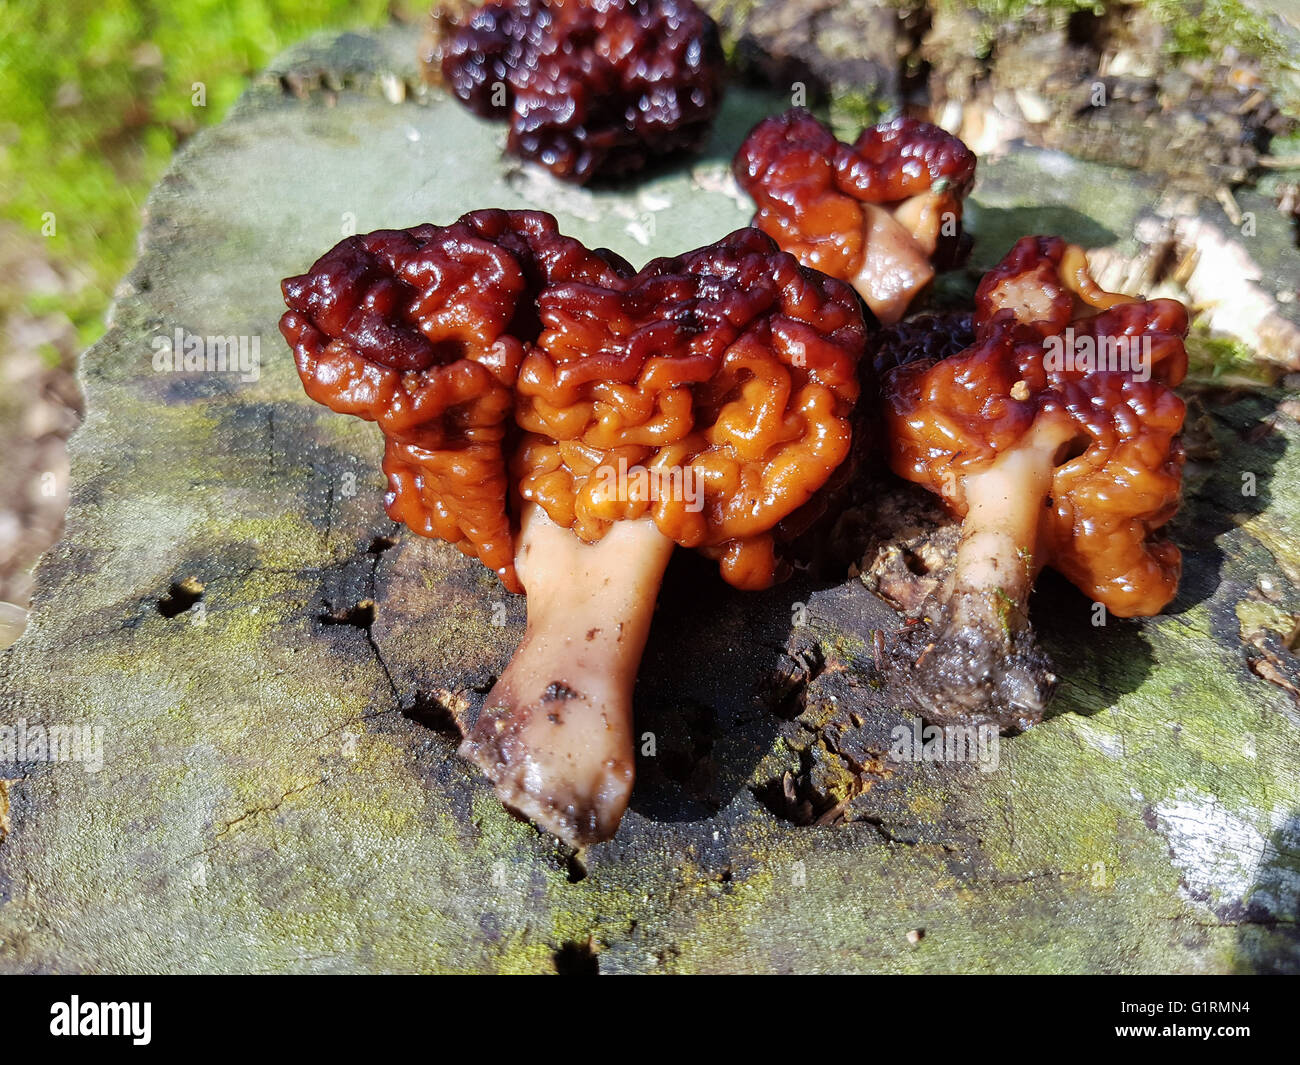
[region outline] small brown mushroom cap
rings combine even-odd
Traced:
[[[1091,280],[1083,251],[1056,237],[1026,237],[983,279],[976,294],[975,343],[960,353],[938,361],[917,360],[894,369],[885,377],[886,415],[894,471],[937,492],[957,515],[964,515],[963,480],[1018,444],[1033,427],[1053,422],[1065,440],[1057,456],[1047,508],[1040,521],[1040,550],[1045,561],[1117,616],[1151,615],[1163,610],[1177,590],[1181,564],[1180,551],[1159,534],[1180,502],[1183,451],[1179,438],[1186,407],[1173,389],[1186,374],[1187,311],[1172,299],[1142,300],[1103,291]]]
[[[690,0],[496,0],[470,12],[443,41],[440,74],[456,96],[479,116],[509,118],[508,148],[513,154],[536,161],[562,179],[581,182],[635,172],[673,153],[697,151],[705,141],[722,98],[724,59],[716,24]]]
[[[881,321],[887,324],[900,320],[915,295],[929,283],[935,271],[953,267],[968,248],[960,228],[964,200],[974,180],[976,158],[960,140],[935,125],[903,117],[864,130],[852,145],[842,143],[808,111],[798,108],[760,122],[747,137],[732,163],[737,182],[753,197],[757,207],[754,223],[805,264],[852,284]]]

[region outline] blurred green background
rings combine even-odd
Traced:
[[[284,46],[318,30],[380,24],[392,18],[414,18],[424,5],[380,0],[89,0],[5,0],[0,9],[0,216],[42,240],[45,257],[74,276],[75,286],[52,304],[68,314],[84,344],[102,332],[102,316],[113,286],[130,263],[143,200],[177,146],[202,126],[217,122],[265,62]],[[196,82],[205,87],[206,107],[194,104]],[[43,311],[40,293],[26,293],[25,302]]]
[[[281,49],[314,33],[421,19],[427,7],[421,0],[0,0],[0,454],[0,648],[16,637],[32,589],[31,564],[59,536],[67,499],[68,468],[64,442],[81,417],[81,402],[74,375],[79,353],[102,334],[113,289],[133,262],[142,206],[176,148],[201,128],[218,122],[257,72]]]

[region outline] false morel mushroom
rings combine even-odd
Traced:
[[[705,142],[722,97],[723,56],[716,24],[689,0],[498,0],[476,9],[447,35],[441,50],[441,76],[455,96],[479,116],[509,119],[508,151],[541,164],[560,178],[581,183],[635,172],[664,157],[697,151]]]
[[[508,482],[506,439],[512,430],[514,382],[527,348],[518,334],[536,331],[536,295],[541,285],[564,280],[611,283],[630,267],[559,234],[551,217],[538,212],[474,211],[448,227],[426,225],[347,238],[321,257],[305,275],[284,280],[283,289],[288,310],[279,322],[308,395],[335,410],[378,422],[384,434],[388,514],[423,535],[441,538],[480,558],[512,592],[521,590],[514,568],[513,534],[507,510]]]
[[[883,387],[891,466],[895,472],[938,493],[963,524],[953,572],[889,650],[894,677],[927,718],[937,721],[994,721],[1008,728],[1025,728],[1040,719],[1056,679],[1029,626],[1027,601],[1038,570],[1048,564],[1119,618],[1156,614],[1175,596],[1180,573],[1180,551],[1159,534],[1179,505],[1183,454],[1179,438],[1185,407],[1173,390],[1186,374],[1187,311],[1174,299],[1143,300],[1106,292],[1092,280],[1083,251],[1056,237],[1027,237],[982,279],[976,294],[973,343],[961,352],[937,360],[891,356],[899,365],[887,373]]]
[[[939,271],[956,265],[969,248],[961,228],[963,202],[974,180],[976,158],[960,140],[935,125],[903,117],[864,130],[852,146],[842,143],[808,111],[797,108],[761,121],[750,133],[733,160],[733,174],[758,207],[754,223],[804,264],[851,283],[882,323],[895,323]]]
[[[849,287],[803,267],[760,232],[748,228],[682,257],[654,260],[638,273],[609,252],[592,252],[558,233],[549,214],[479,210],[449,226],[382,232],[345,239],[301,277],[286,280],[283,328],[308,394],[335,410],[375,420],[385,433],[389,513],[421,534],[445,539],[483,560],[509,588],[528,594],[528,623],[522,643],[485,702],[460,751],[492,778],[503,801],[569,842],[580,845],[612,837],[626,808],[633,780],[632,690],[665,567],[676,544],[718,559],[723,578],[739,588],[765,588],[781,574],[777,527],[811,500],[848,453],[866,323]]]

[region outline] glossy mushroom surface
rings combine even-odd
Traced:
[[[760,122],[750,133],[733,160],[733,175],[756,202],[755,224],[806,265],[851,283],[879,320],[887,325],[898,321],[939,271],[953,267],[969,249],[961,228],[963,202],[974,181],[976,158],[960,140],[935,125],[903,117],[864,130],[852,145],[841,142],[808,111],[798,108]]]
[[[884,378],[886,431],[893,471],[936,492],[963,523],[954,572],[892,649],[893,672],[914,700],[933,719],[995,720],[1010,728],[1025,728],[1040,718],[1056,680],[1028,625],[1028,596],[1040,568],[1052,565],[1091,598],[1119,617],[1158,614],[1177,591],[1181,554],[1160,532],[1179,506],[1181,488],[1183,402],[1173,390],[1186,374],[1187,311],[1175,299],[1146,300],[1105,292],[1091,279],[1083,251],[1056,237],[1026,237],[983,279],[977,291],[972,345],[940,360],[890,355],[899,365]]]
[[[759,231],[747,228],[686,255],[653,261],[637,273],[611,253],[590,251],[558,233],[550,215],[480,210],[451,224],[348,238],[284,288],[289,310],[280,322],[308,394],[333,409],[376,421],[385,434],[389,515],[481,558],[510,589],[528,593],[528,630],[460,749],[493,780],[503,801],[578,846],[611,837],[626,807],[633,780],[632,690],[664,569],[677,544],[717,559],[723,578],[739,588],[766,588],[783,573],[774,529],[809,503],[849,453],[866,329],[857,299],[846,285],[801,266]]]

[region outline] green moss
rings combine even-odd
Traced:
[[[1018,608],[1017,601],[1000,587],[995,591],[996,601],[995,607],[1003,633],[1007,636],[1010,632],[1010,620],[1012,615]]]
[[[1259,361],[1249,346],[1237,338],[1211,334],[1202,321],[1196,321],[1185,342],[1188,358],[1188,379],[1191,384],[1214,385],[1220,387],[1266,387],[1274,384],[1280,374],[1280,367]]]
[[[1240,624],[1242,637],[1246,639],[1272,632],[1285,637],[1290,637],[1295,630],[1298,620],[1295,614],[1282,609],[1276,604],[1259,599],[1251,598],[1242,601],[1237,604],[1235,611]]]
[[[1018,23],[1032,12],[1039,11],[1048,13],[1063,20],[1071,14],[1081,11],[1093,11],[1099,13],[1104,9],[1104,5],[1093,0],[937,0],[937,6],[942,10],[961,12],[972,10],[983,17],[983,21],[976,25],[968,45],[971,55],[983,60],[991,58],[1001,25]]]
[[[1184,59],[1199,59],[1220,57],[1227,48],[1233,48],[1243,55],[1277,62],[1286,58],[1285,46],[1267,18],[1236,0],[1148,0],[1147,7],[1169,34],[1164,47],[1168,55]]]
[[[734,58],[736,46],[739,40],[739,29],[758,5],[758,0],[717,0],[707,5],[709,13],[719,25],[724,53],[729,61]]]
[[[836,632],[828,639],[824,639],[820,642],[826,650],[826,655],[828,659],[833,657],[847,663],[864,660],[870,655],[865,637],[854,633]]]
[[[0,217],[12,219],[45,241],[54,258],[90,282],[59,304],[89,341],[100,333],[113,285],[133,256],[134,240],[146,192],[163,171],[175,148],[200,128],[220,120],[257,71],[280,49],[310,32],[333,26],[382,24],[395,11],[415,19],[423,15],[423,3],[382,0],[197,0],[183,5],[156,0],[73,0],[53,6],[38,0],[6,0],[0,47],[0,156]],[[193,103],[196,83],[203,84],[204,106]]]
[[[1164,31],[1163,52],[1173,61],[1222,58],[1228,49],[1259,61],[1269,77],[1285,80],[1287,71],[1295,72],[1294,42],[1278,32],[1267,17],[1236,0],[1144,0],[1140,5]],[[1018,23],[1034,12],[1042,12],[1054,19],[1065,20],[1069,15],[1084,11],[1101,14],[1114,5],[1103,0],[938,0],[939,6],[951,10],[975,10],[987,21],[977,32],[977,39],[971,42],[972,54],[986,54],[998,32],[998,26]],[[1289,101],[1296,90],[1283,84],[1280,94]]]
[[[894,106],[893,102],[878,95],[852,90],[836,94],[829,104],[828,117],[831,127],[838,138],[848,141],[854,140],[862,130],[878,123],[889,116]]]

